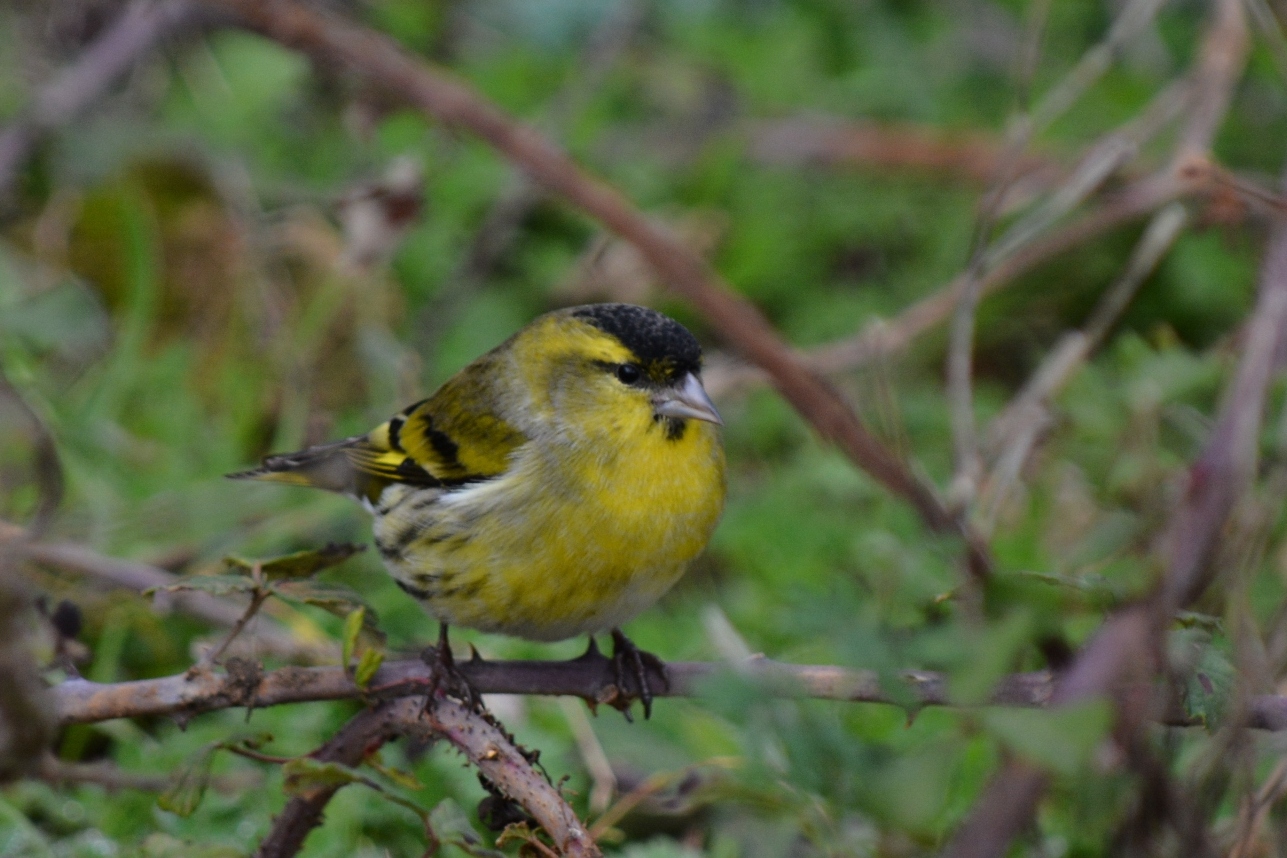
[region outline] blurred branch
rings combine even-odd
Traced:
[[[1215,0],[1214,18],[1199,47],[1196,66],[1191,76],[1196,89],[1176,151],[1176,161],[1181,162],[1195,156],[1208,159],[1214,138],[1226,115],[1236,86],[1244,71],[1250,46],[1243,0]]]
[[[1053,86],[1033,109],[1027,121],[1034,133],[1043,130],[1068,111],[1109,68],[1123,48],[1152,22],[1165,0],[1131,0],[1122,6],[1104,39],[1083,54],[1076,65]]]
[[[546,190],[532,181],[519,168],[513,168],[501,192],[493,202],[458,263],[417,318],[415,329],[420,342],[432,342],[448,325],[462,296],[483,284],[495,269],[518,236],[523,222],[547,197]],[[625,0],[609,13],[589,39],[567,82],[552,98],[544,117],[537,121],[538,126],[557,139],[562,130],[573,123],[635,38],[642,24],[647,0]]]
[[[1282,198],[1228,173],[1210,160],[1210,145],[1247,58],[1247,39],[1237,0],[1222,0],[1200,52],[1198,65],[1182,88],[1163,92],[1145,112],[1157,115],[1133,131],[1116,130],[1090,149],[1124,154],[1137,147],[1170,115],[1172,97],[1181,96],[1186,118],[1173,162],[1157,174],[1137,179],[1076,220],[1042,238],[1031,240],[1032,224],[1024,226],[1029,238],[1014,237],[1008,254],[1003,254],[980,278],[980,298],[989,296],[1028,272],[1085,243],[1147,215],[1182,196],[1224,190],[1277,215],[1282,208]],[[906,308],[895,319],[870,321],[857,335],[805,352],[805,360],[814,370],[828,374],[851,370],[906,349],[913,340],[948,320],[970,282],[964,273],[933,294]],[[705,381],[714,395],[768,380],[761,369],[735,364],[713,367]],[[1067,187],[1081,186],[1080,196],[1084,197],[1086,183],[1068,181]],[[1097,169],[1098,185],[1112,170]],[[1048,226],[1056,217],[1045,216],[1041,219]],[[1067,211],[1072,208],[1063,202],[1058,208]]]
[[[1058,683],[1051,702],[1056,706],[1110,693],[1116,699],[1120,729],[1129,738],[1144,721],[1154,704],[1149,694],[1124,694],[1119,686],[1129,677],[1146,680],[1164,667],[1161,634],[1176,611],[1190,604],[1206,589],[1214,572],[1209,562],[1238,496],[1250,485],[1257,453],[1256,441],[1275,355],[1287,333],[1287,228],[1280,223],[1266,253],[1257,305],[1253,311],[1244,354],[1221,415],[1200,456],[1190,470],[1188,490],[1161,540],[1159,553],[1166,557],[1166,572],[1156,593],[1146,602],[1112,616],[1084,648]],[[1212,22],[1200,46],[1193,76],[1195,93],[1173,165],[1176,175],[1193,174],[1188,164],[1208,161],[1210,148],[1246,62],[1248,44],[1241,0],[1218,0]],[[1049,781],[1047,774],[1024,761],[1013,760],[994,776],[944,852],[946,858],[984,858],[1004,854],[1010,842],[1030,821]]]
[[[997,138],[977,133],[947,132],[934,128],[907,124],[852,121],[822,116],[807,116],[784,119],[753,121],[742,129],[747,141],[747,157],[761,163],[778,166],[809,164],[832,167],[849,166],[875,170],[896,169],[928,171],[991,184],[1005,156],[1004,146]],[[1058,159],[1021,152],[1014,165],[1015,182],[1028,194],[1054,185],[1067,169]]]
[[[17,557],[28,562],[65,569],[91,576],[115,586],[138,592],[173,585],[180,577],[156,566],[103,556],[83,546],[71,543],[22,542],[9,545]],[[158,593],[154,598],[155,603],[176,608],[186,614],[214,625],[234,627],[245,613],[245,606],[230,600],[198,592],[181,593]],[[315,662],[335,659],[335,648],[329,644],[322,646],[301,641],[284,629],[274,625],[255,629],[255,643],[264,650],[283,658]],[[4,523],[0,521],[0,540],[4,537]]]
[[[982,296],[982,274],[1070,212],[1132,156],[1136,149],[1129,133],[1114,133],[1090,148],[1075,170],[1050,196],[999,236],[992,238],[1000,211],[999,205],[1016,177],[1020,157],[1034,136],[1071,108],[1107,70],[1119,50],[1152,21],[1163,0],[1127,0],[1103,40],[1084,53],[1078,63],[1053,86],[1030,111],[1017,114],[1011,123],[1005,152],[992,186],[979,207],[973,251],[965,270],[950,325],[946,367],[946,396],[949,408],[954,470],[949,496],[953,505],[961,508],[963,519],[967,519],[984,472],[974,411],[973,360],[976,311]],[[1175,99],[1176,86],[1169,86],[1152,103],[1140,119],[1127,125],[1156,126],[1155,115],[1170,113],[1157,107]]]
[[[1010,487],[1016,482],[1039,436],[1052,423],[1048,404],[1101,343],[1142,284],[1173,245],[1189,220],[1182,203],[1173,203],[1154,216],[1140,239],[1124,272],[1099,300],[1083,330],[1063,334],[1024,387],[994,420],[989,431],[986,454],[995,464],[984,486],[986,531],[990,529]]]
[[[690,301],[720,335],[768,373],[780,393],[807,419],[821,436],[839,446],[851,460],[891,491],[912,505],[932,530],[957,534],[965,541],[970,571],[977,577],[987,576],[992,564],[984,542],[946,508],[932,487],[872,434],[844,399],[825,379],[813,372],[781,338],[754,306],[739,296],[703,261],[661,224],[646,217],[615,188],[585,172],[562,151],[532,129],[513,120],[463,82],[407,53],[389,37],[288,0],[260,3],[253,0],[204,0],[208,5],[237,13],[246,24],[285,44],[307,52],[318,58],[354,69],[448,125],[471,130],[525,170],[531,178],[570,201],[636,246],[678,294]]]
[[[1156,706],[1151,694],[1121,694],[1120,684],[1131,675],[1146,681],[1165,666],[1160,637],[1175,612],[1193,603],[1206,589],[1217,571],[1211,562],[1234,504],[1253,482],[1258,452],[1258,435],[1269,384],[1274,376],[1275,358],[1287,337],[1287,225],[1280,224],[1272,237],[1263,263],[1258,300],[1250,318],[1243,355],[1214,427],[1197,461],[1191,466],[1185,495],[1158,544],[1158,555],[1167,570],[1151,599],[1110,618],[1074,661],[1067,674],[1059,679],[1051,703],[1070,703],[1105,694],[1115,695],[1122,732],[1130,737]],[[1012,762],[996,775],[945,853],[952,858],[1002,855],[1010,841],[1029,822],[1048,781],[1046,774],[1023,762]]]
[[[1191,185],[1168,172],[1136,181],[1064,227],[1015,251],[1013,255],[982,276],[981,291],[983,297],[993,294],[1034,269],[1102,235],[1146,216],[1191,190]],[[803,358],[816,372],[837,373],[854,369],[905,350],[913,340],[945,322],[951,315],[966,281],[965,275],[958,275],[942,289],[912,304],[891,320],[878,319],[869,323],[857,334],[803,353]],[[712,368],[704,382],[713,395],[725,394],[734,389],[769,380],[761,369],[741,364]]]
[[[86,48],[77,61],[60,72],[37,92],[31,104],[20,117],[0,132],[0,204],[12,196],[14,180],[22,163],[47,134],[73,120],[101,98],[115,82],[167,35],[191,23],[196,6],[189,0],[133,0],[124,9],[116,20]]]
[[[149,792],[161,792],[173,785],[172,775],[158,775],[127,771],[107,762],[83,763],[70,763],[48,754],[44,758],[38,773],[40,779],[52,785],[83,784],[94,784],[112,792],[125,789]],[[262,779],[252,771],[230,775],[213,775],[209,784],[220,793],[229,793],[262,786]]]

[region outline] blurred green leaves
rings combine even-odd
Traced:
[[[342,500],[300,490],[223,481],[270,451],[365,431],[558,302],[622,298],[594,269],[599,229],[557,200],[523,210],[480,284],[457,277],[514,171],[487,146],[449,131],[343,74],[251,34],[214,28],[168,44],[83,124],[66,127],[30,168],[15,218],[0,225],[0,363],[56,435],[70,485],[57,536],[187,573],[178,588],[226,596],[271,589],[294,628],[335,640],[357,685],[367,684],[385,656],[374,618],[395,649],[416,650],[432,637],[435,622],[394,586],[374,555],[307,547],[369,539],[362,511]],[[595,57],[587,35],[621,7],[583,2],[451,4],[374,0],[352,11],[413,50],[448,66],[522,118],[550,128],[576,156],[666,222],[709,226],[708,257],[802,349],[844,338],[942,288],[969,260],[983,188],[970,176],[804,160],[764,163],[751,145],[756,124],[794,118],[925,123],[938,141],[1000,140],[1021,94],[1012,70],[1035,25],[1025,4],[842,3],[829,0],[649,3],[597,89],[558,107]],[[1260,235],[1193,199],[1195,223],[1152,277],[1107,345],[1054,401],[1053,421],[996,527],[989,616],[972,616],[953,541],[928,537],[917,518],[815,438],[773,391],[737,391],[720,401],[730,456],[729,508],[710,550],[686,582],[629,630],[664,658],[714,658],[701,611],[715,601],[747,648],[779,658],[874,669],[892,694],[904,669],[944,670],[954,699],[981,704],[1005,673],[1046,667],[1045,653],[1082,642],[1108,610],[1149,591],[1151,542],[1206,434],[1255,281]],[[542,760],[583,814],[595,783],[588,749],[600,745],[623,794],[658,775],[668,786],[620,822],[615,853],[633,858],[932,854],[1005,752],[1051,770],[1060,802],[1033,838],[1087,855],[1111,840],[1131,795],[1091,780],[1108,727],[1104,709],[959,711],[776,699],[731,673],[710,683],[698,701],[663,700],[647,725],[596,718],[588,735],[548,700],[523,699],[501,718]],[[62,754],[174,777],[158,815],[151,795],[28,783],[0,790],[0,852],[59,857],[249,853],[286,798],[280,771],[260,789],[221,793],[218,777],[252,764],[213,750],[244,727],[240,712],[203,715],[182,732],[169,723],[95,725],[67,731]],[[416,811],[367,790],[341,789],[309,856],[420,854],[425,807],[445,855],[495,855],[467,812],[483,793],[457,759],[436,749],[396,748],[371,769]],[[1077,325],[1129,253],[1131,226],[1052,260],[980,307],[977,416],[986,422],[1016,390],[1059,332]],[[835,380],[888,443],[941,485],[951,478],[941,333],[930,333],[902,352]],[[32,586],[85,607],[90,679],[114,681],[181,671],[206,628],[85,580],[37,569]],[[1189,59],[1206,9],[1176,5],[1033,150],[1056,165],[1071,163],[1094,136],[1135,113]],[[349,270],[336,206],[404,155],[424,166],[426,206],[386,266]],[[1285,122],[1277,71],[1259,56],[1217,150],[1235,174],[1278,168],[1272,144]],[[1171,640],[1186,715],[1211,728],[1237,703],[1235,656],[1221,626]],[[1050,5],[1029,87],[1037,96],[1102,35],[1112,13],[1098,3]],[[352,703],[256,710],[248,717],[296,758],[315,749],[355,712]],[[56,32],[26,6],[0,13],[0,69],[54,69],[65,57],[28,33]],[[1248,578],[1257,623],[1274,623],[1286,594],[1276,518],[1265,550],[1246,550],[1228,563]],[[29,505],[20,434],[3,434],[0,485],[5,513]],[[574,656],[585,643],[542,645],[463,632],[489,658]],[[1210,746],[1199,732],[1158,731],[1158,752],[1177,768]],[[292,763],[287,790],[368,778],[368,774]],[[20,105],[19,81],[40,74],[0,74],[0,103]],[[721,343],[687,307],[673,306],[715,352]]]

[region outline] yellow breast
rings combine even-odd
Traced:
[[[554,640],[616,628],[656,601],[680,578],[686,566],[706,545],[722,511],[725,491],[724,456],[717,426],[689,419],[678,437],[649,414],[633,410],[582,433],[554,432],[522,447],[505,476],[431,498],[423,491],[402,491],[376,520],[377,543],[401,546],[397,552],[383,552],[395,576],[424,599],[429,610],[444,622],[540,640]]]

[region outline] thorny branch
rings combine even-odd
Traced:
[[[186,719],[201,713],[242,706],[256,708],[293,703],[346,699],[387,699],[423,694],[431,671],[420,659],[385,663],[365,689],[359,689],[341,667],[284,667],[263,673],[199,671],[155,679],[108,684],[70,679],[50,689],[59,724],[94,723],[115,718],[169,716]],[[918,671],[905,673],[901,688],[889,690],[876,673],[826,665],[787,664],[756,656],[738,663],[674,662],[665,665],[670,685],[657,696],[683,697],[699,694],[704,682],[729,669],[778,696],[917,706],[951,706],[946,679],[942,674]],[[460,670],[481,693],[576,696],[600,703],[613,702],[613,672],[597,662],[572,661],[473,661],[460,664]],[[1007,676],[995,689],[991,702],[996,705],[1032,707],[1050,704],[1055,681],[1048,671]],[[1287,730],[1287,697],[1267,695],[1251,700],[1248,727],[1274,731]],[[1181,712],[1166,713],[1166,722],[1180,725],[1191,723]]]
[[[400,96],[443,123],[475,133],[524,169],[534,180],[569,200],[635,246],[675,291],[692,303],[724,338],[769,374],[780,393],[827,439],[892,492],[910,503],[933,531],[959,534],[966,543],[970,571],[977,577],[987,576],[992,564],[984,543],[947,509],[932,487],[875,437],[835,389],[801,360],[751,304],[735,294],[710,267],[661,224],[645,216],[614,188],[590,175],[541,135],[508,117],[473,89],[446,73],[406,53],[392,39],[288,0],[261,3],[250,0],[204,0],[208,5],[236,13],[246,24],[283,43],[354,70]]]
[[[550,837],[561,855],[589,858],[602,854],[557,789],[529,761],[494,720],[448,697],[439,696],[427,701],[422,695],[385,701],[358,714],[310,757],[318,761],[356,767],[383,744],[401,735],[445,739],[464,754],[498,792],[521,805]],[[327,781],[308,786],[289,801],[256,852],[256,858],[288,858],[298,852],[308,834],[321,823],[325,806],[343,784]]]
[[[432,733],[449,741],[504,795],[519,802],[552,839],[559,853],[574,858],[597,856],[601,854],[587,830],[555,787],[541,774],[498,725],[451,698],[438,698],[424,711],[423,720]]]

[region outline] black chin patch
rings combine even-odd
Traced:
[[[624,303],[608,303],[580,306],[567,311],[572,315],[617,338],[644,366],[665,366],[670,379],[677,379],[688,373],[701,371],[701,347],[691,333],[681,324],[654,310]]]

